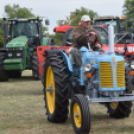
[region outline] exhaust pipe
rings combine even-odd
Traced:
[[[108,38],[109,48],[109,52],[113,53],[114,51],[114,29],[111,23],[108,27]]]

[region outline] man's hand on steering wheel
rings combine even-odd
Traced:
[[[96,44],[95,45],[96,48],[101,48],[101,44],[98,43]]]
[[[96,33],[94,32],[89,32],[89,35],[94,35],[95,37]]]
[[[96,33],[94,32],[90,32],[86,33],[87,38],[92,35],[95,36],[96,36]]]

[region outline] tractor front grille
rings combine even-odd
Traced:
[[[100,76],[101,84],[101,88],[113,88],[113,80],[112,71],[111,64],[108,62],[100,62]]]
[[[125,87],[125,70],[124,61],[120,61],[122,62],[118,62],[117,65],[117,87]]]

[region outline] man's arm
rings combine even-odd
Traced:
[[[79,44],[80,45],[84,43],[84,44],[87,43],[86,40],[89,36],[89,33],[87,33],[83,31],[78,27],[75,27],[73,30],[73,36],[72,34],[74,41],[75,44]]]

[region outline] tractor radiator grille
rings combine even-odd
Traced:
[[[100,74],[101,84],[101,88],[113,88],[113,83],[112,70],[111,66],[109,62],[100,62]]]
[[[120,61],[122,62],[118,62],[117,65],[117,87],[125,87],[125,70],[124,61]]]

